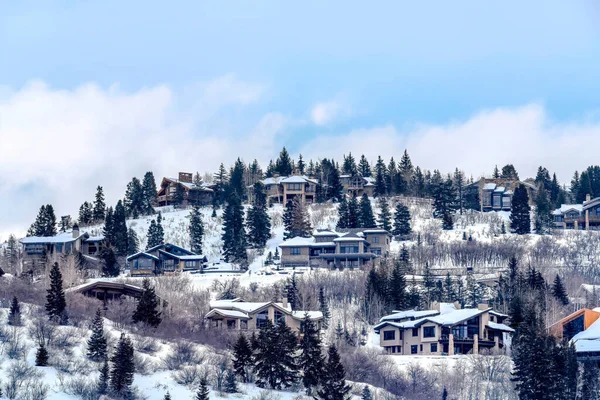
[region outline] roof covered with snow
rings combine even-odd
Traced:
[[[304,246],[308,246],[314,243],[315,239],[313,237],[307,238],[299,237],[295,237],[291,239],[289,239],[280,244],[279,247],[291,247]]]
[[[435,323],[441,325],[453,325],[475,317],[483,313],[488,310],[481,310],[474,308],[470,308],[468,309],[464,309],[456,310],[442,314],[437,316],[424,318],[424,320]]]
[[[44,237],[34,236],[30,236],[20,239],[21,244],[44,244],[65,243],[69,243],[81,238],[85,239],[90,236],[85,232],[80,233],[80,235],[74,238],[72,232],[62,232],[54,236]]]
[[[582,210],[584,211],[590,208],[600,205],[600,197],[596,197],[598,198],[591,199],[590,201],[585,201],[582,206]]]
[[[581,204],[562,204],[561,207],[553,211],[553,215],[560,215],[565,214],[570,211],[575,211],[579,213],[581,213],[583,209],[583,205]]]
[[[508,326],[504,324],[492,322],[493,321],[488,321],[488,326],[492,329],[493,329],[505,332],[513,333],[514,331],[514,329],[513,329]]]
[[[406,311],[402,311],[398,312],[385,316],[380,319],[381,322],[385,321],[389,321],[400,320],[411,318],[419,319],[427,316],[431,316],[438,315],[440,312],[436,310],[423,310],[419,311],[413,310],[408,310]]]

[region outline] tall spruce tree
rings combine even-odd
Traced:
[[[156,183],[152,170],[145,173],[142,184],[142,190],[143,206],[142,204],[143,213],[146,215],[154,214],[154,206],[157,202],[157,190]]]
[[[112,247],[108,247],[102,248],[99,254],[102,276],[107,277],[115,277],[119,276],[120,272],[120,268],[117,262],[117,259]]]
[[[372,173],[371,172],[371,168],[369,164],[369,163],[364,155],[361,155],[360,162],[359,160],[358,167],[358,172],[361,176],[366,177],[371,177]]]
[[[249,342],[244,334],[240,332],[240,333],[234,345],[233,350],[233,367],[236,373],[242,380],[242,382],[246,383],[250,380],[248,375],[249,369],[252,365],[252,349]]]
[[[407,206],[399,203],[396,207],[393,224],[392,234],[398,236],[404,236],[411,235],[412,231],[410,223],[411,219],[410,212]]]
[[[247,218],[248,232],[248,242],[253,248],[264,249],[271,236],[271,224],[269,216],[267,212],[267,201],[265,191],[265,187],[263,183],[259,181],[254,184],[253,189],[253,196],[254,200],[253,205],[248,212]]]
[[[402,310],[407,308],[406,279],[405,280],[404,270],[401,263],[396,262],[393,269],[389,280],[388,291],[388,302],[393,310]]]
[[[127,237],[126,211],[121,200],[119,200],[114,210],[113,219],[113,225],[114,245],[117,255],[122,256],[127,256],[127,246],[128,248]]]
[[[130,392],[133,382],[135,369],[134,358],[134,349],[131,340],[123,333],[122,333],[114,353],[111,358],[112,368],[110,374],[110,387],[115,394],[122,396],[128,396]]]
[[[553,282],[552,288],[551,290],[553,295],[560,303],[564,305],[568,305],[569,303],[569,299],[567,295],[567,292],[563,283],[559,275],[557,274]]]
[[[19,302],[16,296],[14,296],[11,302],[10,309],[9,307],[8,321],[8,325],[15,326],[21,326],[22,323],[20,306]]]
[[[246,248],[247,242],[244,224],[244,213],[240,198],[234,194],[228,200],[223,216],[224,231],[222,236],[223,244],[223,253],[226,261],[236,263],[245,266],[247,262],[247,255]]]
[[[204,226],[202,220],[202,216],[198,208],[199,207],[194,206],[190,214],[190,221],[188,229],[190,238],[190,243],[191,251],[197,254],[202,254],[202,248],[204,232]]]
[[[342,198],[339,203],[338,208],[338,221],[336,227],[339,229],[345,229],[349,227],[348,225],[349,213],[348,203],[346,199],[346,196],[342,196]]]
[[[173,205],[177,208],[181,208],[183,205],[186,199],[186,192],[184,187],[182,183],[177,183],[176,186],[175,190],[175,194],[173,198]]]
[[[298,173],[301,175],[304,175],[306,166],[305,162],[304,162],[302,154],[299,154],[297,164]]]
[[[434,205],[433,203],[434,210],[433,217],[442,219],[442,226],[444,230],[449,230],[453,229],[453,214],[456,208],[455,198],[456,198],[452,180],[448,177],[447,179],[435,184],[433,188]]]
[[[226,202],[229,177],[224,165],[221,162],[218,172],[214,176],[214,183],[215,187],[214,192],[214,198],[215,206],[219,206]]]
[[[276,390],[292,385],[297,379],[297,375],[298,367],[296,362],[295,353],[297,349],[297,339],[295,335],[283,320],[275,326],[268,319],[265,325],[261,330],[257,338],[254,359],[254,370],[257,376],[257,385],[260,387],[269,387]]]
[[[130,227],[127,232],[127,256],[132,255],[138,252],[139,250],[140,243],[139,238],[135,230],[134,229]]]
[[[56,261],[52,267],[49,274],[50,282],[50,286],[47,292],[45,309],[50,319],[63,325],[67,323],[68,319],[66,311],[66,304],[65,295],[63,289],[63,284],[62,275],[58,264]]]
[[[328,358],[325,366],[325,370],[323,376],[323,381],[321,389],[317,392],[315,397],[318,399],[327,400],[345,400],[351,398],[347,394],[352,390],[350,386],[346,384],[345,377],[345,370],[340,360],[340,357],[334,344],[329,347],[328,354]]]
[[[105,358],[103,365],[100,370],[100,375],[97,384],[96,391],[98,395],[102,395],[107,394],[110,377],[110,373],[108,361],[108,358]]]
[[[360,210],[359,203],[356,198],[355,194],[352,195],[348,204],[348,215],[347,228],[356,228],[360,226]]]
[[[314,322],[310,320],[308,313],[306,313],[303,320],[301,327],[300,355],[298,361],[299,368],[303,375],[302,382],[306,390],[307,395],[311,395],[313,388],[317,387],[321,381],[322,373],[323,375],[325,365],[321,347],[320,333]]]
[[[599,372],[597,362],[590,360],[588,360],[583,363],[583,371],[581,381],[581,394],[580,399],[593,400],[598,400],[600,397]]]
[[[155,219],[151,220],[147,235],[147,243],[146,250],[155,247],[164,243],[164,231],[162,225],[162,218],[161,213],[159,213],[156,220]]]
[[[359,227],[364,228],[371,228],[376,227],[375,219],[371,203],[367,194],[363,192],[359,205],[360,209],[359,216]]]
[[[128,183],[125,195],[124,201],[124,205],[126,209],[128,215],[133,218],[137,218],[145,213],[145,203],[143,189],[142,184],[137,177],[133,177],[131,181]]]
[[[100,308],[98,308],[95,315],[94,319],[92,323],[92,334],[90,338],[87,343],[87,355],[91,360],[96,361],[101,361],[107,359],[107,341],[104,330],[102,312]]]
[[[48,204],[49,205],[41,206],[35,221],[29,229],[26,236],[34,236],[49,237],[57,235],[57,223],[55,213],[52,205]]]
[[[95,197],[92,214],[93,220],[95,222],[100,222],[105,219],[106,207],[103,189],[100,185],[99,187],[98,185]]]
[[[238,392],[237,383],[235,375],[235,372],[231,370],[228,370],[225,376],[225,384],[222,390],[226,393],[236,393]]]
[[[375,196],[384,196],[387,194],[386,179],[385,180],[387,174],[386,167],[382,158],[379,155],[375,168],[375,185],[374,192]]]
[[[277,173],[281,176],[288,176],[292,174],[293,170],[293,162],[286,148],[284,146],[280,153],[278,158],[275,163],[275,169]]]
[[[154,288],[151,284],[149,279],[145,278],[143,281],[143,291],[132,317],[133,322],[137,323],[141,322],[155,328],[160,324],[162,320],[160,311],[159,310],[159,301]]]
[[[208,386],[207,379],[203,377],[200,381],[200,386],[196,395],[194,399],[197,400],[209,400],[209,396],[210,392],[208,388]]]
[[[35,365],[40,367],[44,367],[48,365],[49,355],[44,343],[43,339],[37,350],[35,360]]]
[[[110,246],[114,246],[116,242],[116,237],[114,221],[114,212],[112,207],[108,207],[106,211],[105,216],[103,231],[103,236],[104,234],[106,244]]]
[[[287,216],[284,214],[284,224],[285,228],[284,237],[286,239],[297,237],[309,237],[312,231],[311,225],[310,224],[308,212],[303,204],[297,196],[291,202],[291,207],[289,206],[290,211]]]
[[[537,194],[535,198],[535,203],[536,207],[535,212],[535,229],[537,234],[545,234],[551,232],[553,225],[553,219],[552,212],[554,209],[554,207],[550,200],[548,192],[545,189],[544,185],[540,185]]]
[[[90,203],[86,201],[80,206],[79,212],[78,221],[80,225],[85,226],[91,224],[93,221],[93,216],[92,207]]]
[[[386,199],[382,197],[378,201],[380,209],[380,212],[378,216],[378,225],[380,228],[390,232],[392,231],[391,216],[390,207],[389,209],[389,204]]]
[[[331,317],[329,310],[327,299],[325,298],[324,291],[322,285],[319,289],[319,309],[321,312],[323,316],[323,325],[326,329],[328,327],[328,323]]]
[[[513,232],[521,235],[530,233],[531,229],[530,213],[531,209],[529,203],[529,198],[525,186],[521,184],[516,188],[512,199],[510,219],[511,229]]]

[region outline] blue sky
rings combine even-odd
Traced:
[[[0,112],[6,127],[0,126],[0,140],[9,141],[21,132],[62,138],[61,123],[75,130],[93,132],[113,126],[135,130],[144,123],[128,121],[119,111],[137,116],[138,107],[146,107],[165,117],[156,123],[181,132],[182,136],[228,156],[221,160],[229,164],[232,153],[265,161],[274,154],[249,154],[236,147],[239,138],[256,135],[269,144],[258,149],[268,153],[285,144],[294,152],[307,151],[307,143],[330,143],[330,138],[377,134],[393,136],[398,148],[384,150],[382,154],[401,154],[404,146],[412,145],[423,164],[429,161],[418,138],[431,136],[422,127],[438,128],[451,136],[456,124],[467,128],[480,117],[498,116],[496,110],[507,110],[509,117],[534,115],[536,129],[546,129],[538,138],[578,134],[590,124],[596,124],[600,89],[600,5],[593,1],[546,1],[380,2],[322,1],[291,2],[105,1],[3,1],[0,17]],[[36,201],[61,201],[47,177],[30,171],[16,184],[0,177],[0,191],[40,189]],[[32,103],[40,126],[58,100],[65,100],[60,123],[44,123],[48,131],[34,130],[30,121],[14,118],[15,108],[25,115]],[[127,169],[126,177],[146,168],[157,169],[156,175],[180,169],[181,165],[153,164],[149,161]],[[83,120],[85,104],[115,109],[100,121]],[[473,161],[462,166],[477,175],[510,158],[500,158],[485,164]],[[556,159],[540,153],[531,164],[515,155],[524,168],[538,168],[535,164]],[[86,177],[73,177],[87,182],[92,177],[102,182],[102,163]],[[0,169],[0,175],[22,170],[16,161]],[[564,181],[572,171],[572,165],[556,165]],[[212,170],[217,159],[197,164],[197,170]],[[328,147],[321,156],[340,156],[346,148],[331,154]],[[90,85],[98,89],[88,97],[82,89]],[[462,165],[460,156],[448,161],[448,165]],[[360,152],[362,148],[358,139],[350,150]],[[121,108],[124,100],[134,109]],[[79,109],[78,113],[67,113],[66,109]],[[446,168],[431,163],[428,168]]]

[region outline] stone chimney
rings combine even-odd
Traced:
[[[80,233],[79,227],[78,224],[75,223],[72,228],[72,237],[75,238],[79,237]]]
[[[190,183],[192,183],[193,179],[193,173],[179,172],[178,177],[179,182]]]
[[[287,297],[283,297],[282,299],[282,303],[283,307],[287,309],[288,307],[288,302]]]
[[[588,194],[586,194],[586,202],[589,202],[591,200],[591,196],[588,192]]]
[[[431,309],[434,310],[439,311],[437,312],[441,311],[440,304],[439,302],[435,301],[431,304]]]
[[[477,305],[478,310],[484,311],[482,310],[487,310],[489,308],[489,304],[487,303],[481,303]]]

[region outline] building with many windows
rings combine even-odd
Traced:
[[[439,303],[435,302],[431,310],[414,311],[416,310],[399,311],[380,319],[380,323],[373,328],[380,338],[380,346],[384,348],[388,354],[407,355],[433,355],[478,354],[483,350],[498,350],[503,348],[509,336],[515,331],[503,323],[508,316],[494,311],[486,304],[482,304],[475,308],[461,309],[459,303]]]
[[[285,204],[297,197],[304,203],[310,204],[316,202],[316,189],[318,181],[303,175],[294,175],[290,176],[279,176],[266,178],[262,182],[265,186],[265,190],[267,198],[268,204]],[[248,193],[251,194],[251,189]]]
[[[375,183],[375,178],[371,177],[364,177],[359,174],[354,175],[340,175],[340,181],[346,194],[356,196],[357,198],[362,196],[365,192],[369,197],[373,197],[374,193]]]
[[[181,205],[198,205],[198,206],[211,204],[214,192],[213,186],[204,182],[193,182],[193,175],[190,173],[180,172],[177,179],[173,178],[164,177],[161,182],[157,195],[157,200],[158,206],[165,206],[177,203],[177,199],[176,195],[178,189],[182,191],[183,197]]]
[[[581,204],[564,204],[559,208],[553,211],[554,224],[555,228],[562,229],[587,230],[596,230],[600,229],[600,197],[592,199],[587,194],[586,201]]]
[[[537,188],[535,184],[529,180],[525,181],[520,181],[512,179],[498,178],[481,178],[481,179],[465,187],[465,194],[474,191],[478,192],[481,207],[481,211],[511,211],[512,198],[515,189],[520,185],[525,186],[529,196],[530,204],[533,205]]]
[[[184,248],[169,243],[165,243],[127,257],[127,263],[131,276],[146,276],[178,272],[189,270],[190,271],[202,271],[206,264],[207,260],[205,256],[196,254]]]

